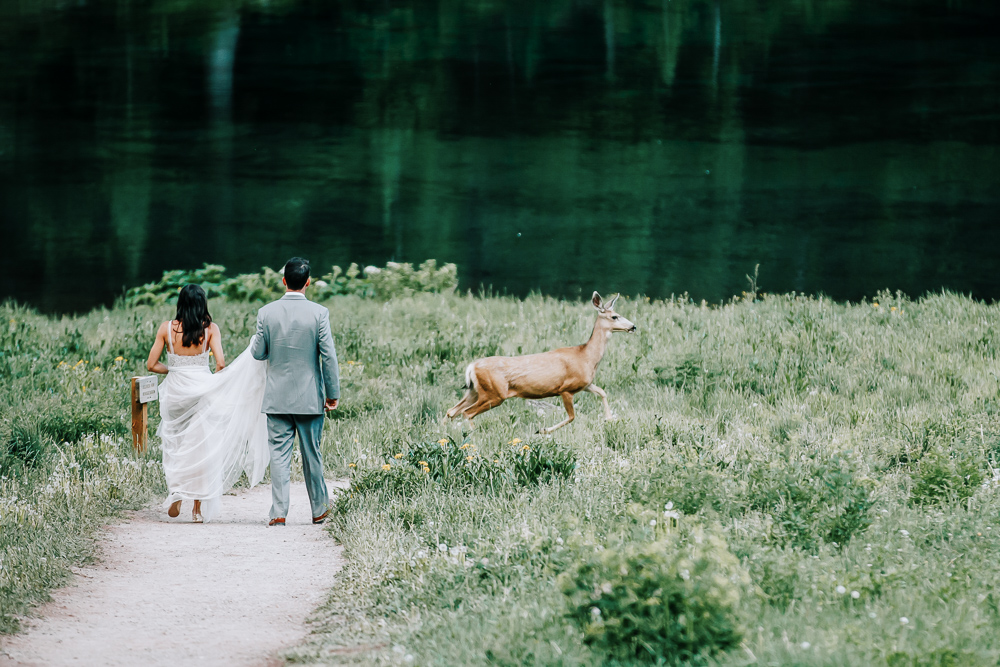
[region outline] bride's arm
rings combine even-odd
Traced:
[[[168,335],[168,323],[164,322],[160,326],[147,360],[147,369],[152,372],[162,374],[168,374],[168,367],[161,363],[160,360],[165,344],[165,336]]]
[[[223,370],[226,365],[222,342],[221,332],[217,324],[213,323],[210,326],[209,346],[216,361],[216,372]]]

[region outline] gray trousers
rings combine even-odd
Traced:
[[[306,486],[311,505],[312,517],[318,517],[329,509],[328,493],[323,474],[323,464],[320,448],[324,419],[324,415],[267,414],[267,418],[270,452],[270,466],[272,486],[272,506],[270,512],[270,519],[287,517],[290,502],[289,498],[290,470],[294,436],[298,433],[302,464]]]

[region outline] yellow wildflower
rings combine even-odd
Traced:
[[[525,445],[521,448],[521,451],[530,451],[530,446],[526,445]]]
[[[350,463],[349,462],[348,467],[352,468],[356,468],[356,464],[352,463]]]
[[[889,309],[894,312],[898,309],[894,306],[893,306]]]
[[[422,466],[428,466],[428,463],[425,461],[419,461],[418,463]]]
[[[391,465],[387,463],[387,464],[382,465],[382,469],[386,471],[390,470],[391,469]]]
[[[398,453],[394,455],[394,458],[397,459],[397,460],[402,458],[403,456],[403,454],[402,453]]]
[[[121,356],[117,356],[114,360],[115,362],[119,362],[124,361],[124,358]]]
[[[872,306],[874,307],[872,308],[878,308],[879,306],[878,302],[873,302]]]
[[[511,440],[509,444],[514,445],[520,444],[522,441],[522,440],[518,438],[513,438],[515,439]]]
[[[461,451],[462,450],[464,450],[470,447],[470,443],[466,443],[460,446]]]
[[[475,457],[472,455],[470,455],[466,457],[466,461],[472,461]]]
[[[500,459],[494,459],[494,463],[500,463],[499,460]]]
[[[443,438],[439,440],[438,443],[439,444],[443,446],[447,444],[449,439]]]

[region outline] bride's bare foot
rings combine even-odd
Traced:
[[[174,518],[179,516],[182,500],[178,500],[171,504],[168,510],[168,516]]]

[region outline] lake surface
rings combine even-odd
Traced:
[[[217,263],[239,272],[279,266],[292,254],[310,257],[316,274],[335,264],[435,260],[458,263],[463,287],[575,297],[598,291],[722,300],[747,288],[746,276],[759,263],[761,290],[816,292],[851,301],[887,288],[916,295],[945,287],[989,300],[1000,297],[1000,3],[908,0],[716,0],[378,1],[0,0],[0,294],[56,313],[111,303],[124,287],[156,279],[163,270]]]

